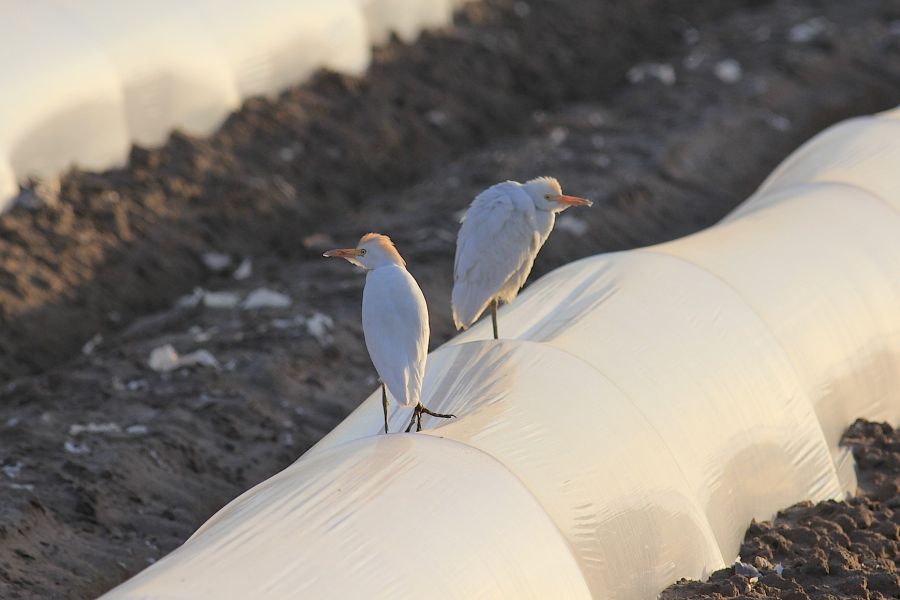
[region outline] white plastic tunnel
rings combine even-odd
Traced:
[[[116,0],[0,0],[0,211],[29,176],[51,177],[73,164],[90,169],[101,169],[123,163],[132,144],[161,145],[174,127],[193,134],[209,134],[246,98],[255,95],[272,95],[306,78],[320,66],[355,74],[362,72],[371,60],[371,45],[384,42],[392,31],[409,40],[423,28],[447,24],[460,0],[160,0],[153,2],[124,2]]]
[[[380,435],[381,409],[378,392],[291,467],[228,504],[178,550],[107,595],[109,599],[168,598],[581,598],[648,599],[680,577],[701,577],[735,559],[746,525],[797,501],[840,497],[856,485],[851,460],[836,445],[842,430],[857,416],[898,422],[900,402],[900,111],[840,123],[809,142],[781,165],[753,197],[720,224],[687,238],[648,248],[588,258],[556,270],[529,287],[500,317],[505,340],[493,341],[484,321],[430,355],[423,400],[431,409],[458,414],[453,421],[429,420],[424,434]],[[389,418],[393,431],[404,428],[410,411],[394,407]]]

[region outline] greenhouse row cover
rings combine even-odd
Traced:
[[[592,257],[564,266],[537,281],[499,314],[505,339],[494,341],[484,321],[429,355],[423,400],[432,410],[459,415],[450,422],[430,420],[425,433],[381,435],[381,394],[377,392],[295,464],[229,503],[177,551],[105,596],[110,600],[149,598],[587,598],[648,599],[680,577],[700,578],[735,559],[746,525],[798,501],[842,497],[856,486],[851,456],[837,446],[841,433],[857,416],[897,422],[900,413],[900,162],[900,110],[841,123],[814,138],[785,161],[749,200],[718,225],[680,240],[641,249]],[[393,406],[389,423],[394,431],[404,429],[410,410]]]
[[[304,79],[321,66],[348,73],[361,73],[370,62],[372,45],[385,41],[392,31],[409,40],[423,28],[447,24],[460,0],[160,0],[152,2],[124,2],[116,0],[43,0],[38,2],[0,1],[0,115],[0,211],[9,203],[27,177],[51,178],[72,164],[88,169],[101,169],[124,163],[132,143],[151,147],[163,143],[173,127],[198,136],[212,132],[246,97],[274,94]]]

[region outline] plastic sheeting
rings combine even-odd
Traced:
[[[580,260],[546,275],[499,313],[503,340],[493,341],[484,321],[430,354],[423,394],[426,406],[460,416],[449,422],[429,420],[425,434],[380,435],[381,399],[377,392],[293,466],[227,505],[176,552],[109,594],[107,598],[549,598],[649,599],[678,577],[701,577],[735,559],[746,525],[800,500],[840,497],[855,485],[852,463],[837,445],[841,431],[857,416],[900,422],[900,196],[896,174],[900,141],[898,112],[839,124],[811,141],[783,163],[748,202],[717,226],[671,243]],[[389,418],[393,431],[404,428],[411,411],[393,406]]]
[[[460,0],[217,0],[162,0],[155,2],[123,2],[115,0],[0,0],[0,165],[0,210],[18,192],[18,183],[30,176],[50,177],[72,164],[92,170],[122,164],[132,143],[155,145],[162,143],[174,127],[193,134],[208,134],[247,96],[275,94],[321,67],[359,74],[370,61],[371,44],[384,42],[392,30],[408,40],[424,27],[447,24]]]

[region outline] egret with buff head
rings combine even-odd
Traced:
[[[468,329],[490,305],[494,339],[498,339],[497,307],[500,302],[510,303],[525,283],[538,253],[552,230],[557,214],[571,206],[591,206],[592,202],[583,198],[564,195],[557,180],[551,177],[540,177],[524,183],[509,181],[496,184],[482,192],[473,200],[464,217],[458,234],[451,304],[453,319],[457,329]]]
[[[374,232],[363,236],[355,248],[336,249],[324,253],[324,257],[340,257],[366,270],[366,282],[364,288],[362,306],[362,319],[365,342],[372,361],[382,382],[382,400],[384,412],[384,431],[388,434],[388,390],[399,404],[415,408],[406,432],[410,431],[415,422],[417,431],[422,430],[422,413],[441,418],[450,418],[455,415],[435,413],[422,405],[420,398],[424,377],[430,332],[426,301],[420,287],[406,269],[406,264],[389,237]]]

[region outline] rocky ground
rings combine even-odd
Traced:
[[[372,390],[376,380],[362,341],[358,314],[363,277],[343,262],[320,259],[322,248],[352,244],[367,230],[391,234],[430,301],[434,347],[452,335],[448,305],[456,217],[479,190],[496,181],[555,174],[567,192],[593,198],[594,208],[567,212],[536,263],[535,276],[578,257],[668,240],[712,224],[742,200],[787,153],[830,122],[900,104],[900,0],[747,1],[597,3],[591,0],[489,1],[466,6],[452,28],[425,34],[414,44],[393,43],[378,50],[375,64],[362,79],[324,73],[274,99],[252,99],[208,140],[176,134],[161,150],[134,148],[127,168],[98,174],[75,171],[25,190],[15,208],[0,217],[0,534],[0,598],[88,598],[98,595],[174,548],[226,501],[295,460]],[[191,365],[177,367],[168,345]]]
[[[751,524],[740,550],[741,564],[715,572],[708,582],[682,581],[666,589],[660,600],[750,598],[780,598],[785,600],[882,599],[900,597],[900,470],[900,432],[889,425],[858,420],[846,433],[842,442],[852,447],[857,462],[860,484],[859,494],[845,502],[800,503],[778,513],[775,520]]]

